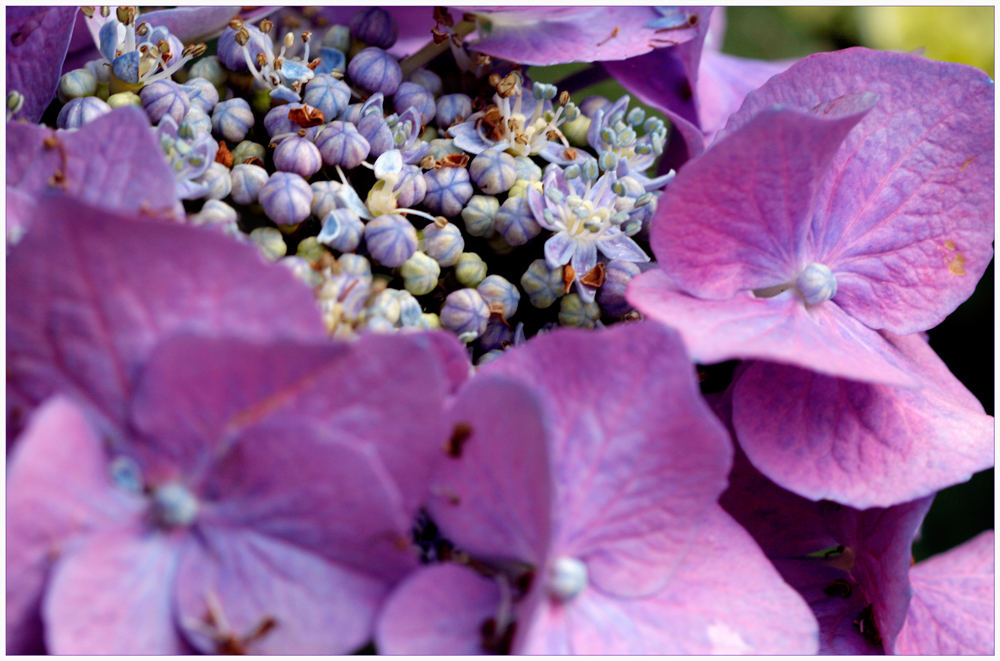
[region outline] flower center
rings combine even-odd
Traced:
[[[805,268],[796,279],[795,286],[803,296],[807,304],[811,306],[818,305],[834,297],[837,292],[837,283],[836,278],[830,269],[826,265],[819,263],[812,263]]]
[[[551,595],[560,601],[564,602],[572,599],[579,595],[587,585],[588,579],[587,567],[578,559],[564,556],[556,559],[549,571],[547,587]]]
[[[199,504],[197,497],[184,485],[174,482],[167,482],[156,487],[152,494],[152,506],[154,519],[163,527],[184,527],[193,523],[197,515]]]

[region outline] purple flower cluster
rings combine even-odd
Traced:
[[[994,82],[970,67],[857,48],[781,64],[745,61],[719,53],[721,11],[708,8],[321,8],[251,12],[205,7],[148,12],[117,7],[72,9],[7,9],[7,653],[12,654],[346,654],[369,648],[383,654],[993,654],[993,532],[914,566],[910,549],[936,492],[993,465],[993,419],[929,346],[925,334],[971,295],[993,256]],[[621,98],[580,100],[529,78],[531,66],[596,60],[672,125]],[[699,383],[708,374],[726,374],[721,388]],[[67,50],[77,50],[82,67],[64,66]],[[95,49],[74,43],[89,27]],[[197,42],[219,36],[215,56]],[[739,359],[732,376],[714,363]]]

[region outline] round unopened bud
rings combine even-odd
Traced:
[[[170,80],[159,80],[144,86],[140,93],[143,106],[153,124],[158,124],[164,116],[170,115],[178,125],[182,122],[184,117],[190,109],[191,105],[190,99],[177,83]]]
[[[238,143],[243,140],[254,125],[254,115],[247,101],[239,97],[216,104],[212,113],[212,124],[215,135],[232,143]]]
[[[193,104],[178,129],[178,134],[183,137],[189,137],[193,138],[201,135],[211,135],[212,131],[212,125],[210,117],[204,113],[200,107]]]
[[[154,520],[162,527],[182,527],[191,525],[196,518],[199,508],[198,498],[185,486],[176,482],[167,482],[154,488],[152,494],[152,512]]]
[[[539,234],[542,228],[535,220],[526,198],[520,197],[508,197],[497,211],[494,220],[496,230],[510,246],[524,245]]]
[[[470,177],[483,192],[490,195],[494,195],[508,191],[514,184],[517,178],[516,173],[516,163],[514,157],[501,150],[493,149],[487,149],[476,156],[469,165]]]
[[[626,288],[629,282],[640,273],[639,267],[634,263],[621,260],[612,260],[606,265],[604,280],[597,293],[596,299],[601,308],[611,317],[623,317],[634,309],[625,297]]]
[[[357,214],[348,209],[331,209],[323,218],[322,228],[317,238],[318,242],[340,252],[346,253],[355,250],[360,244],[366,227]]]
[[[260,192],[269,180],[268,172],[261,166],[247,164],[240,164],[234,166],[230,174],[231,184],[231,193],[233,200],[238,204],[247,205],[256,201]]]
[[[120,92],[122,93],[113,94],[108,97],[107,102],[112,109],[129,106],[137,106],[142,107],[141,98],[136,94],[132,92]]]
[[[516,313],[520,298],[520,294],[515,286],[500,275],[488,275],[476,288],[491,309],[495,305],[499,306],[503,319],[507,320]]]
[[[837,292],[837,280],[829,267],[821,263],[811,263],[799,275],[796,280],[796,287],[802,295],[808,305],[813,306],[818,305],[834,297]]]
[[[478,254],[465,252],[461,255],[455,267],[454,274],[459,283],[467,287],[475,287],[487,276],[488,268],[484,261]]]
[[[576,558],[563,556],[556,558],[548,572],[546,586],[550,595],[561,602],[569,601],[579,595],[586,587],[588,583],[588,573],[586,565]]]
[[[482,237],[489,237],[494,231],[494,217],[500,205],[496,197],[481,195],[474,195],[469,201],[461,213],[467,231],[471,236]]]
[[[334,121],[325,127],[318,135],[315,143],[320,152],[323,161],[328,165],[339,165],[345,168],[352,169],[358,167],[368,156],[370,152],[370,143],[357,129],[353,123],[342,121]]]
[[[310,184],[313,191],[313,202],[311,208],[312,215],[322,220],[332,210],[340,207],[337,200],[337,192],[343,184],[336,181],[317,181]]]
[[[370,47],[362,50],[351,60],[348,66],[348,75],[355,84],[370,93],[380,92],[387,97],[393,95],[399,87],[402,77],[402,72],[399,65],[392,56],[380,48]]]
[[[443,90],[443,84],[439,75],[430,70],[421,68],[417,69],[410,73],[408,80],[421,86],[427,90],[435,97],[440,96]]]
[[[332,25],[325,33],[321,42],[322,46],[335,49],[345,53],[350,49],[351,43],[350,29],[346,26],[340,25]]]
[[[370,254],[373,259],[384,266],[395,268],[402,265],[416,252],[418,245],[418,239],[415,228],[405,217],[394,214],[387,214],[375,218],[366,225],[364,234],[366,245]]]
[[[424,228],[421,234],[421,248],[425,253],[436,261],[443,267],[454,266],[458,261],[464,248],[464,240],[458,227],[447,222],[442,225],[431,224]]]
[[[399,31],[398,25],[394,17],[385,10],[379,7],[368,7],[356,13],[350,20],[349,27],[351,36],[359,41],[371,46],[387,49],[396,43]]]
[[[276,169],[280,171],[293,172],[306,179],[317,173],[323,164],[319,149],[310,140],[296,135],[283,140],[274,151],[273,162]]]
[[[249,236],[252,243],[256,244],[262,255],[269,260],[273,261],[285,256],[287,249],[282,233],[278,229],[271,227],[260,227],[253,230]]]
[[[558,318],[560,325],[565,326],[593,329],[600,318],[600,306],[595,302],[585,303],[577,293],[572,293],[562,297]]]
[[[76,69],[65,74],[60,78],[57,91],[57,96],[60,101],[64,103],[68,102],[71,98],[82,98],[96,94],[98,81],[94,75],[87,69]]]
[[[217,199],[208,199],[198,213],[189,217],[189,222],[194,225],[210,225],[233,224],[237,222],[239,217],[236,211],[229,205]]]
[[[219,101],[219,94],[214,84],[204,78],[196,77],[192,77],[185,83],[181,87],[189,97],[193,106],[198,106],[205,114],[211,114]]]
[[[549,269],[544,259],[535,259],[520,279],[521,286],[528,295],[532,306],[542,309],[550,307],[554,302],[565,294],[565,284],[563,280],[563,268]]]
[[[612,105],[611,104],[610,100],[602,96],[590,96],[582,100],[579,105],[580,110],[587,118],[593,118],[595,114],[598,110],[605,110]]]
[[[199,59],[192,64],[189,71],[189,82],[195,79],[205,79],[218,88],[226,83],[228,74],[222,66],[217,56],[212,55]]]
[[[303,100],[306,104],[317,109],[322,112],[325,118],[332,119],[338,116],[350,103],[351,89],[342,81],[329,74],[317,74],[306,85]]]
[[[464,168],[457,168],[449,167],[430,171],[423,174],[427,187],[427,192],[423,200],[423,204],[431,213],[448,217],[453,217],[459,215],[466,204],[472,196],[473,190],[468,171]]]
[[[249,158],[256,158],[263,161],[267,151],[263,145],[247,140],[241,142],[231,151],[233,158],[234,165],[244,164]]]
[[[308,183],[298,174],[286,172],[275,172],[269,179],[267,184],[262,188],[258,196],[258,200],[263,207],[268,218],[280,225],[295,225],[309,218],[313,196],[312,190]]]
[[[204,196],[210,199],[221,200],[228,196],[231,191],[231,187],[230,170],[224,165],[214,161],[200,179],[201,183],[206,184],[208,188],[208,192]]]
[[[450,293],[446,299],[440,313],[441,325],[457,334],[460,339],[468,342],[480,336],[486,329],[490,314],[489,307],[477,291],[469,288],[464,288]]]
[[[420,296],[428,294],[437,286],[440,275],[440,264],[423,252],[417,251],[400,267],[400,275],[404,280],[404,288],[415,296]]]
[[[393,97],[393,102],[396,112],[401,115],[413,106],[420,115],[422,124],[427,124],[434,119],[436,111],[436,104],[432,93],[422,86],[413,82],[402,82]]]
[[[96,97],[72,98],[59,112],[56,122],[57,127],[61,129],[76,129],[112,111],[112,109],[107,103]]]

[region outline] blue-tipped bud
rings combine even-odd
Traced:
[[[557,89],[554,85],[535,82],[533,85],[533,94],[534,98],[541,101],[554,99],[557,93]]]
[[[389,214],[376,217],[365,226],[364,238],[370,257],[383,266],[394,268],[402,265],[417,251],[418,239],[416,231],[412,224],[405,217],[394,214]]]
[[[322,158],[317,147],[309,140],[296,135],[283,140],[274,151],[273,162],[276,170],[295,173],[306,179],[318,172],[322,166]]]
[[[645,110],[640,107],[635,107],[630,110],[626,116],[626,120],[629,125],[634,127],[635,126],[643,124],[645,117]]]
[[[200,178],[200,182],[207,187],[204,197],[211,199],[220,200],[230,195],[231,191],[231,181],[229,168],[220,163],[212,162],[206,172]]]
[[[488,275],[476,288],[492,311],[495,307],[499,307],[502,318],[506,320],[513,316],[516,312],[520,298],[520,294],[515,286],[500,275]]]
[[[606,126],[601,129],[600,133],[600,137],[603,143],[607,145],[612,147],[616,146],[617,136],[616,132],[609,127]]]
[[[521,278],[520,281],[522,289],[528,294],[531,305],[540,309],[548,308],[560,297],[564,295],[565,291],[563,279],[563,268],[549,269],[544,259],[538,259],[533,261]]]
[[[287,172],[275,172],[259,193],[258,200],[263,207],[268,218],[280,225],[295,225],[309,217],[314,193],[308,183],[298,174]]]
[[[505,152],[495,149],[487,149],[475,157],[469,165],[470,176],[477,186],[485,193],[494,195],[508,191],[513,185],[516,180],[516,164],[514,158]]]
[[[251,231],[249,237],[251,242],[257,246],[263,256],[271,261],[276,260],[284,256],[287,252],[287,245],[281,232],[277,229],[273,227],[260,227]]]
[[[563,178],[568,181],[576,178],[580,176],[581,172],[580,165],[574,163],[565,168],[563,174]]]
[[[480,195],[474,195],[469,201],[461,213],[467,231],[471,236],[480,237],[489,237],[494,231],[494,219],[500,205],[496,197]]]
[[[194,79],[199,78],[206,80],[216,87],[224,85],[227,81],[228,75],[217,56],[212,55],[202,57],[191,64],[189,71],[189,82]]]
[[[423,124],[428,124],[434,119],[436,112],[436,105],[433,94],[421,85],[413,82],[401,82],[393,97],[393,102],[396,112],[401,114],[411,107],[415,108],[420,115]]]
[[[578,107],[574,103],[570,103],[564,108],[563,115],[567,122],[573,122],[577,120],[582,114]]]
[[[112,111],[112,109],[107,103],[96,97],[72,98],[59,112],[56,123],[59,129],[76,129]]]
[[[356,214],[348,209],[333,209],[327,213],[323,219],[322,229],[316,238],[318,242],[340,252],[352,252],[359,246],[365,229],[364,224]]]
[[[239,97],[218,103],[213,110],[212,117],[213,132],[216,136],[233,143],[238,143],[244,139],[254,125],[254,115],[247,101]]]
[[[581,165],[581,173],[583,178],[588,181],[593,181],[598,179],[600,175],[599,166],[597,160],[588,160]]]
[[[349,122],[334,121],[324,128],[317,137],[315,143],[325,163],[332,166],[337,165],[350,169],[358,167],[368,156],[370,152],[370,145],[367,139],[359,133],[355,125]]]
[[[454,274],[459,283],[467,287],[475,287],[487,276],[488,268],[484,261],[478,254],[465,252],[461,255],[458,262],[455,267]]]
[[[393,16],[380,7],[368,7],[356,13],[349,22],[350,36],[370,46],[387,49],[396,43],[399,31],[398,24]]]
[[[441,268],[438,262],[423,252],[417,251],[400,267],[400,275],[404,280],[404,286],[407,291],[416,296],[422,296],[428,294],[437,286]]]
[[[540,233],[542,228],[536,221],[526,198],[509,198],[501,206],[495,216],[495,229],[510,246],[518,246],[526,244]]]
[[[402,80],[402,73],[399,65],[393,57],[380,48],[370,47],[362,50],[351,60],[348,66],[348,75],[355,84],[369,93],[381,92],[384,96],[392,96],[397,90]]]
[[[266,170],[262,167],[250,164],[242,164],[234,166],[230,174],[231,184],[231,193],[234,203],[245,205],[250,204],[256,201],[260,192],[267,183],[269,178]]]
[[[472,340],[481,335],[486,329],[490,314],[489,308],[479,293],[475,289],[466,288],[455,291],[448,295],[441,310],[440,315],[442,325],[455,333],[461,339],[467,342]]]
[[[333,120],[350,104],[351,90],[344,82],[328,74],[317,74],[306,84],[303,102],[321,111],[327,121]]]
[[[445,95],[439,98],[436,104],[435,123],[442,129],[447,128],[459,121],[463,121],[472,114],[472,102],[470,97],[464,94],[458,93]]]
[[[347,59],[345,53],[338,49],[325,46],[321,46],[319,50],[320,56],[320,62],[313,71],[317,74],[330,74],[334,71],[345,72],[347,67]]]
[[[538,182],[542,181],[542,169],[528,157],[520,156],[515,158],[515,168],[516,180],[521,181],[534,182]]]
[[[468,170],[464,168],[446,167],[430,171],[423,175],[426,183],[426,194],[423,200],[423,204],[431,213],[448,217],[458,216],[473,194],[473,187],[471,183]]]
[[[433,223],[422,229],[420,246],[421,250],[443,267],[454,266],[458,261],[464,248],[464,240],[458,226],[448,223],[441,225]]]

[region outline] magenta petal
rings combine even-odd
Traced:
[[[817,651],[817,624],[807,604],[782,579],[752,539],[743,529],[717,506],[711,509],[698,527],[693,542],[663,590],[651,597],[636,599],[619,599],[600,590],[588,590],[564,605],[549,601],[543,604],[522,640],[521,653],[536,654],[811,654]],[[653,573],[663,568],[648,567]]]
[[[540,405],[536,397],[522,386],[507,379],[477,375],[460,392],[448,415],[453,434],[439,451],[438,468],[431,482],[429,510],[446,537],[463,550],[474,555],[512,558],[538,566],[543,562],[548,548],[551,525],[551,480],[547,444],[548,431],[542,420]]]
[[[917,564],[910,571],[913,596],[904,626],[896,642],[895,653],[907,655],[957,655],[961,654],[994,655],[994,593],[995,589],[994,566],[994,531],[988,530],[958,547]]]
[[[578,61],[587,62],[623,59],[646,53],[656,48],[682,43],[695,37],[695,27],[684,27],[686,18],[695,12],[678,9],[676,24],[679,28],[658,33],[658,28],[647,24],[663,17],[652,7],[620,7],[507,7],[497,10],[469,8],[477,15],[480,39],[472,42],[470,48],[494,57],[539,66]]]
[[[8,258],[7,341],[8,383],[36,404],[56,390],[84,394],[113,420],[123,421],[136,370],[155,343],[174,332],[185,331],[261,340],[277,336],[322,340],[327,337],[310,290],[282,266],[265,264],[255,249],[214,232],[162,223],[143,222],[111,214],[62,197],[38,203],[36,224]]]
[[[7,126],[7,184],[35,198],[40,198],[60,191],[105,210],[121,212],[137,212],[151,217],[178,218],[179,201],[175,189],[175,177],[152,131],[146,114],[140,108],[128,107],[115,110],[88,124],[86,130],[58,133],[41,126],[12,123]],[[62,183],[57,186],[52,183],[57,171],[62,173]],[[55,147],[45,147],[46,138],[59,141]]]
[[[337,566],[297,546],[249,531],[205,526],[201,528],[197,543],[190,543],[178,568],[176,582],[177,617],[184,634],[192,644],[204,653],[220,653],[219,642],[211,634],[232,636],[251,654],[345,654],[353,651],[368,641],[375,612],[386,591],[385,583],[359,572]],[[204,624],[211,609],[225,619],[225,629],[217,623],[214,631]],[[253,639],[251,633],[269,619],[274,623],[270,630]]]
[[[661,588],[694,536],[693,525],[714,502],[725,487],[725,475],[730,465],[731,445],[727,435],[697,391],[692,365],[676,335],[654,324],[631,324],[595,333],[563,329],[535,339],[484,368],[483,374],[501,374],[539,389],[553,425],[552,452],[557,489],[553,554],[577,557],[586,563],[591,581],[603,591],[616,596],[647,596]],[[649,572],[650,564],[662,567],[663,572]]]
[[[46,626],[47,651],[52,654],[99,655],[177,655],[185,652],[175,621],[173,593],[172,589],[183,536],[147,532],[139,522],[86,538],[60,561],[51,578],[43,609]]]
[[[6,92],[16,90],[24,96],[24,108],[14,117],[32,122],[38,121],[55,95],[63,62],[71,39],[78,9],[74,6],[52,7],[8,6],[6,12]]]
[[[898,351],[880,335],[847,315],[832,301],[807,309],[793,291],[787,291],[771,298],[757,298],[744,291],[727,300],[719,301],[702,300],[677,291],[669,276],[658,270],[652,270],[633,279],[627,288],[627,298],[635,307],[650,318],[677,329],[695,362],[709,364],[736,358],[758,358],[796,365],[820,372],[852,379],[911,387],[917,382]]]
[[[481,576],[464,567],[452,564],[440,564],[421,569],[410,575],[387,600],[382,608],[376,625],[375,644],[379,654],[398,655],[475,655],[483,653],[481,628],[485,621],[496,616],[500,600],[500,592],[495,581]]]
[[[931,61],[920,56],[855,49],[809,56],[750,95],[723,133],[732,133],[775,104],[806,110],[844,95],[865,92],[878,95],[878,103],[852,133],[834,159],[827,178],[817,196],[812,221],[812,248],[838,275],[838,304],[866,325],[903,335],[933,327],[970,295],[991,258],[994,227],[994,83],[983,71],[969,66]]]
[[[700,126],[708,142],[724,127],[729,117],[739,109],[747,94],[761,86],[773,76],[784,71],[793,64],[794,60],[769,61],[741,58],[706,49],[702,54],[696,91],[698,104]]]
[[[450,385],[449,394],[455,394],[466,380],[471,377],[474,371],[469,354],[464,345],[459,342],[454,334],[450,332],[432,332],[424,334],[431,348],[438,353],[438,358]]]
[[[740,130],[717,143],[702,156],[683,167],[668,189],[651,231],[651,245],[661,267],[671,275],[684,291],[703,299],[728,299],[740,290],[751,290],[793,282],[805,264],[816,260],[806,250],[808,219],[815,192],[844,137],[863,116],[863,106],[857,111],[834,118],[812,115],[793,110],[765,110]]]
[[[12,654],[39,653],[41,644],[42,628],[39,610],[42,596],[51,567],[67,543],[77,536],[134,516],[141,504],[121,491],[112,490],[108,462],[99,439],[80,407],[63,397],[55,397],[39,407],[33,415],[8,464],[6,533],[7,537],[7,619],[7,653]]]
[[[912,335],[888,340],[912,361],[912,373],[920,378],[919,389],[905,389],[828,377],[794,367],[755,361],[734,383],[733,418],[737,439],[755,466],[780,485],[809,499],[829,499],[859,508],[891,505],[915,499],[969,478],[974,473],[994,465],[993,420],[976,400],[955,378],[922,338]]]

